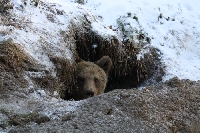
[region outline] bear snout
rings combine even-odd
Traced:
[[[87,89],[85,95],[88,97],[93,97],[94,95],[94,91],[90,89]]]

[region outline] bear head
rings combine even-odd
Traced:
[[[78,60],[78,61],[75,67],[75,81],[76,87],[72,92],[73,99],[78,100],[84,99],[90,97],[98,95],[104,92],[108,79],[108,74],[111,68],[112,64],[111,58],[107,56],[103,56],[101,59],[93,63],[88,61]]]

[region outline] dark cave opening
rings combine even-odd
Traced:
[[[98,60],[103,56],[108,56],[112,59],[113,65],[108,78],[109,79],[106,87],[105,92],[108,92],[115,89],[134,88],[141,84],[149,75],[148,75],[144,69],[143,71],[141,67],[140,69],[140,62],[137,61],[137,57],[136,56],[138,52],[138,49],[136,48],[128,42],[124,43],[121,43],[117,38],[113,37],[109,40],[103,38],[91,31],[90,32],[84,33],[80,35],[80,33],[75,34],[76,46],[76,50],[78,54],[79,57],[86,61],[89,61],[94,62]]]

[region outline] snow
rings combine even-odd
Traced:
[[[111,35],[109,36],[113,35],[116,35],[116,33],[107,27],[103,26],[105,25],[98,24],[101,22],[95,22],[93,23],[92,24],[92,28],[93,26],[92,30],[97,32],[101,35],[104,36],[106,36]]]
[[[118,0],[114,1],[100,0],[88,0],[84,6],[91,10],[96,16],[102,16],[101,21],[108,26],[113,25],[111,26],[117,27],[116,21],[120,16],[124,16],[128,13],[136,15],[138,19],[139,24],[144,31],[151,37],[151,45],[161,50],[163,54],[162,59],[166,66],[166,75],[163,80],[166,80],[175,76],[179,77],[181,79],[190,79],[195,81],[200,80],[200,19],[200,15],[199,11],[200,5],[200,1],[196,0],[192,1],[192,2],[184,0],[172,0],[164,1],[154,0],[150,1],[144,0],[140,1],[134,0]],[[139,27],[135,22],[131,22],[133,19],[129,21],[132,27]],[[158,18],[160,14],[162,14],[163,18]],[[168,18],[169,16],[169,20],[165,20]]]
[[[15,7],[13,11],[17,19],[21,20],[21,25],[24,26],[23,30],[9,26],[0,26],[0,30],[9,32],[6,36],[1,36],[0,40],[4,40],[10,37],[15,39],[15,41],[24,47],[25,51],[31,55],[40,64],[44,65],[47,70],[52,72],[52,75],[56,76],[55,68],[49,58],[49,52],[53,55],[60,56],[68,59],[72,59],[72,52],[67,48],[63,49],[63,47],[67,47],[69,45],[63,41],[60,31],[68,31],[67,27],[71,20],[76,21],[76,16],[84,16],[86,13],[86,18],[92,22],[92,29],[100,34],[104,36],[116,36],[121,37],[119,32],[112,30],[113,29],[117,29],[119,25],[117,22],[119,19],[125,23],[129,23],[125,27],[130,30],[130,33],[135,30],[142,31],[147,34],[151,39],[151,45],[162,51],[162,61],[166,66],[166,75],[163,80],[166,80],[175,76],[183,79],[200,80],[200,11],[199,13],[200,5],[200,1],[196,0],[192,2],[177,0],[170,0],[166,1],[152,0],[151,2],[144,0],[140,1],[134,0],[123,0],[125,1],[118,0],[114,1],[100,0],[87,0],[85,4],[83,5],[78,4],[71,0],[43,0],[50,7],[46,7],[46,10],[41,10],[41,6],[35,7],[29,0],[26,5],[20,0],[12,0],[11,2]],[[51,10],[57,10],[64,11],[64,15],[52,14]],[[143,57],[141,53],[137,57],[139,59]],[[136,16],[138,20],[132,19],[133,16]],[[46,14],[50,14],[49,18],[46,17]],[[112,28],[108,27],[112,26]],[[44,52],[48,51],[48,53]]]
[[[132,16],[136,16],[138,19],[138,24],[132,19],[126,19],[126,21],[132,27],[138,28],[148,34],[151,39],[151,45],[161,50],[162,54],[162,61],[166,66],[166,75],[163,80],[166,80],[175,76],[179,77],[181,79],[188,79],[196,81],[200,79],[200,18],[200,14],[198,10],[200,9],[200,1],[196,0],[191,1],[183,0],[170,0],[166,1],[154,0],[150,1],[144,0],[136,1],[138,0],[117,0],[113,1],[101,0],[87,0],[84,5],[77,4],[77,7],[81,7],[86,9],[92,12],[96,17],[97,21],[91,25],[94,27],[92,28],[98,31],[102,34],[109,34],[113,35],[118,33],[111,32],[107,30],[109,26],[117,28],[117,19],[121,17],[127,16],[127,13],[131,13]],[[61,5],[66,5],[73,0],[47,0],[48,2],[52,2],[57,3]],[[96,24],[101,22],[105,25],[103,29],[96,25]],[[138,55],[138,59],[140,59],[142,55]],[[162,14],[162,18],[158,17]],[[118,34],[119,38],[121,36]]]
[[[23,24],[28,26],[23,30],[22,30],[11,27],[0,26],[0,30],[4,30],[8,28],[12,29],[12,34],[0,38],[2,40],[12,36],[19,44],[23,45],[27,53],[34,57],[37,61],[45,66],[45,69],[52,71],[52,75],[56,76],[56,72],[54,72],[54,67],[47,54],[44,54],[43,45],[50,45],[48,50],[52,55],[61,56],[72,60],[72,55],[70,49],[62,49],[68,45],[60,41],[62,37],[58,35],[61,30],[67,32],[67,26],[72,18],[75,21],[76,16],[87,14],[87,19],[92,22],[92,29],[105,37],[116,35],[121,39],[120,33],[112,30],[118,28],[117,20],[129,14],[138,18],[138,23],[136,20],[129,18],[123,20],[131,25],[127,28],[133,27],[138,30],[141,30],[146,33],[151,39],[151,45],[162,51],[162,61],[166,66],[166,75],[163,80],[166,80],[175,76],[183,79],[200,80],[200,15],[199,11],[200,5],[200,1],[196,0],[192,2],[184,0],[172,0],[164,1],[154,0],[150,1],[144,0],[139,1],[135,0],[117,0],[113,1],[101,0],[87,0],[85,4],[83,5],[76,3],[72,0],[43,0],[55,10],[55,8],[65,11],[65,15],[54,15],[54,23],[50,23],[48,19],[45,16],[48,11],[41,11],[40,6],[34,7],[29,3],[22,9],[20,5],[23,5],[23,2],[19,0],[12,0],[12,2],[15,6],[14,11],[17,17],[21,19]],[[28,44],[34,44],[36,47],[32,47]],[[142,55],[138,55],[138,59],[142,58]],[[162,15],[162,19],[158,17]],[[108,28],[112,26],[112,29]],[[55,36],[59,37],[55,38]]]

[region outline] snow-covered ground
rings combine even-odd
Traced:
[[[56,76],[55,65],[49,60],[51,55],[65,58],[69,60],[73,58],[70,49],[71,40],[64,40],[63,34],[65,35],[70,32],[68,27],[71,21],[79,21],[79,17],[87,16],[90,20],[93,29],[102,35],[107,36],[114,35],[121,39],[121,35],[119,31],[112,29],[118,29],[118,19],[122,20],[124,24],[128,24],[125,30],[130,30],[129,34],[134,34],[132,30],[137,30],[147,34],[151,39],[151,45],[159,49],[162,53],[162,61],[166,66],[166,73],[164,80],[176,76],[181,79],[200,80],[200,12],[198,11],[200,8],[200,0],[194,0],[190,1],[182,0],[170,0],[166,1],[154,0],[149,1],[145,0],[117,0],[113,1],[103,0],[87,0],[83,6],[74,2],[76,0],[39,0],[45,2],[44,5],[39,5],[36,7],[30,0],[26,0],[26,5],[24,0],[11,0],[10,4],[14,4],[14,7],[11,11],[15,18],[12,23],[19,22],[21,24],[7,25],[1,24],[4,23],[0,15],[0,38],[0,42],[9,38],[11,38],[17,43],[23,47],[27,53],[33,57],[40,64],[54,76]],[[85,101],[65,101],[57,97],[58,94],[55,91],[55,97],[50,96],[41,88],[34,90],[34,86],[30,78],[32,76],[39,77],[44,76],[45,73],[41,72],[27,72],[28,74],[24,77],[29,83],[29,88],[26,90],[33,89],[34,91],[27,96],[21,100],[14,101],[18,98],[13,97],[11,101],[7,102],[3,99],[0,99],[1,105],[4,109],[19,111],[22,113],[36,110],[41,107],[40,113],[43,113],[52,119],[57,119],[59,116],[75,110]]]
[[[71,60],[72,56],[68,48],[64,49],[62,47],[69,47],[70,42],[64,42],[61,34],[62,31],[68,32],[67,26],[73,18],[75,22],[77,16],[87,15],[91,22],[94,30],[104,35],[115,35],[121,38],[119,32],[111,30],[118,28],[117,20],[121,19],[125,23],[130,25],[126,28],[128,29],[132,27],[147,34],[151,39],[151,45],[159,49],[163,53],[162,60],[166,66],[166,75],[163,80],[166,80],[172,77],[177,76],[182,79],[200,80],[200,15],[199,11],[200,7],[200,1],[196,0],[191,1],[181,0],[172,0],[164,1],[154,0],[150,1],[144,0],[139,1],[135,0],[117,0],[113,1],[101,0],[87,0],[83,6],[74,2],[76,0],[44,0],[44,2],[49,2],[51,9],[42,10],[40,6],[36,7],[28,1],[26,5],[20,0],[12,0],[11,2],[15,7],[13,11],[21,21],[22,25],[24,25],[24,30],[19,29],[9,26],[0,25],[0,31],[12,31],[5,36],[0,36],[0,41],[10,37],[15,39],[16,42],[24,46],[27,52],[39,62],[44,65],[46,69],[51,70],[54,75],[53,68],[48,56],[44,54],[44,45],[49,45],[48,52],[53,55],[62,56]],[[56,11],[58,8],[61,12],[65,11],[64,15],[54,14],[50,11]],[[32,43],[36,47],[30,47]],[[131,19],[135,16],[138,19]],[[53,24],[49,22],[53,20]],[[112,29],[108,28],[112,25]]]
[[[117,28],[117,19],[124,16],[127,16],[128,13],[138,18],[138,24],[132,19],[126,19],[126,23],[130,23],[131,27],[138,27],[146,33],[151,39],[151,45],[161,50],[162,54],[163,52],[162,60],[166,65],[166,75],[163,80],[166,80],[174,76],[178,76],[181,80],[182,79],[200,80],[200,11],[199,13],[200,5],[200,1],[196,0],[189,1],[185,0],[170,0],[166,1],[154,0],[149,1],[145,0],[117,0],[113,1],[103,0],[86,0],[84,5],[77,5],[77,7],[81,7],[93,13],[99,21],[108,26],[111,26]],[[60,5],[67,6],[71,0],[46,0],[46,1],[55,3],[59,3]],[[66,12],[69,8],[65,8]],[[101,28],[98,29],[102,32]]]

